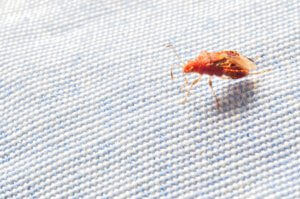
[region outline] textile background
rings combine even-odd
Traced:
[[[158,1],[140,0],[16,0],[10,1],[0,0],[0,198],[209,198],[300,198],[300,0],[238,0],[162,0]],[[180,90],[184,78],[179,61],[172,51],[164,46],[169,43],[173,44],[184,61],[194,58],[203,50],[216,51],[227,49],[236,50],[246,56],[256,59],[259,72],[270,68],[271,72],[238,80],[226,80],[215,78],[213,83],[222,108],[218,110],[205,77],[195,88],[185,104],[179,102],[185,96]],[[170,77],[170,66],[174,66],[174,81]],[[190,82],[198,76],[193,74],[187,76]]]

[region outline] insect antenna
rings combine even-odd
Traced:
[[[179,55],[177,52],[177,51],[175,47],[175,46],[170,43],[165,46],[169,48],[174,52],[174,53],[178,60],[181,64],[182,65],[184,65],[184,61],[183,60]],[[171,66],[170,73],[172,81],[174,79],[173,70],[173,66]]]
[[[181,102],[184,103],[186,102],[188,97],[190,94],[191,89],[201,80],[201,75],[200,77],[193,81],[189,87],[189,83],[186,77],[184,77],[184,85],[182,85],[180,90],[185,93],[185,96],[183,101]],[[178,52],[175,47],[175,46],[170,43],[165,46],[169,48],[173,51],[181,65],[183,66],[185,64],[183,60],[177,52]],[[170,73],[172,81],[174,79],[173,70],[173,66],[171,66]]]

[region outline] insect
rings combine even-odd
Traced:
[[[223,79],[239,79],[251,74],[251,75],[263,73],[268,71],[254,72],[250,72],[256,69],[256,66],[253,60],[242,55],[235,51],[227,50],[216,52],[209,52],[205,51],[201,52],[197,58],[193,60],[190,60],[186,63],[182,62],[183,68],[183,73],[187,74],[190,73],[198,73],[199,77],[193,81],[190,85],[189,89],[186,90],[186,94],[184,102],[185,102],[190,93],[190,91],[201,79],[203,74],[209,75],[209,79],[208,83],[214,97],[216,101],[217,106],[219,109],[220,104],[212,85],[212,77],[215,76],[219,77]],[[182,60],[176,52],[175,47],[170,44],[166,46],[173,49],[175,54],[179,60]],[[187,88],[188,82],[185,77],[185,87]],[[171,77],[173,80],[173,70],[171,67]]]

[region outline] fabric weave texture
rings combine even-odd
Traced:
[[[22,0],[0,1],[0,198],[199,198],[203,199],[218,198],[300,198],[300,0],[231,0],[163,0],[159,1],[143,0]],[[259,71],[271,69],[268,73],[251,76],[238,80],[213,79],[213,84],[221,106],[218,111],[205,77],[192,91],[187,103],[180,103],[184,96],[180,89],[184,78],[178,58],[164,45],[172,43],[184,61],[194,58],[202,51],[235,50],[248,57],[255,58]],[[170,77],[170,66],[174,66],[174,81]],[[192,74],[186,76],[190,82],[198,76]]]

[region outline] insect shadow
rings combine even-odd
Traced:
[[[226,112],[231,111],[235,109],[247,109],[249,104],[255,101],[255,97],[254,99],[255,93],[254,91],[255,87],[255,82],[252,80],[247,79],[243,81],[242,81],[237,84],[232,84],[228,85],[228,87],[224,89],[223,95],[219,95],[219,99],[220,107],[219,111],[222,112]]]

